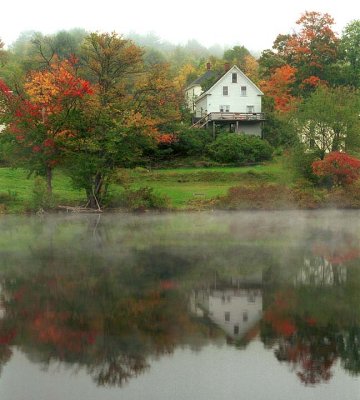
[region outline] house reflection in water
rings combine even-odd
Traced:
[[[346,283],[347,279],[347,267],[338,262],[339,263],[332,262],[321,256],[312,255],[310,256],[305,256],[303,267],[299,269],[294,281],[295,285],[324,286],[337,286]]]
[[[262,317],[263,307],[262,278],[261,274],[248,278],[233,278],[228,282],[218,282],[215,280],[214,284],[204,289],[195,290],[192,295],[191,304],[191,311],[196,315],[200,317],[207,317],[224,331],[229,338],[237,341],[241,339],[250,331],[255,327]]]

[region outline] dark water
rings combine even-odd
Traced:
[[[348,212],[204,213],[167,215],[161,214],[84,216],[76,215],[33,217],[0,217],[0,400],[183,399],[275,399],[360,400],[360,212]]]

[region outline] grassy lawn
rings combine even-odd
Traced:
[[[21,169],[17,169],[2,167],[0,170],[0,204],[2,197],[10,197],[9,203],[7,205],[7,210],[10,212],[20,212],[30,206],[33,194],[34,184],[34,177],[28,177],[28,172]],[[54,175],[53,184],[53,190],[59,204],[76,204],[85,202],[85,196],[83,192],[75,189],[72,187],[70,179],[60,172],[56,172]]]
[[[129,187],[135,189],[146,186],[153,188],[156,193],[169,196],[174,209],[186,209],[190,200],[213,198],[220,195],[224,195],[230,187],[241,185],[256,185],[260,183],[271,182],[289,184],[292,178],[280,159],[278,159],[266,164],[246,167],[218,167],[165,169],[149,170],[142,168],[136,168],[132,170],[121,170],[120,175],[125,174]],[[7,212],[19,212],[31,204],[34,182],[34,177],[27,178],[27,171],[2,167],[0,171],[0,202],[2,197],[10,196],[7,206]],[[58,204],[71,205],[85,203],[85,193],[72,187],[70,179],[59,171],[55,171],[53,183],[53,189]],[[112,192],[116,195],[123,190],[121,186],[114,184]]]

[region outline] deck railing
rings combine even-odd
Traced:
[[[230,120],[234,121],[239,120],[244,121],[250,121],[254,120],[261,121],[265,119],[264,113],[249,113],[227,112],[213,112],[209,114],[208,113],[209,120],[208,118],[209,121],[224,120]]]
[[[213,121],[265,121],[265,113],[249,113],[227,112],[211,112],[200,119],[191,126],[194,127],[201,127],[205,126],[208,122]]]

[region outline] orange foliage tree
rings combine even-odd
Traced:
[[[281,112],[287,112],[293,109],[296,103],[296,97],[291,94],[292,85],[296,80],[295,76],[297,69],[287,64],[283,66],[276,68],[268,80],[264,81],[260,83],[261,88],[266,95],[273,99],[274,103],[274,110]]]
[[[289,35],[279,35],[275,41],[273,46],[281,57],[289,64],[297,69],[296,75],[298,84],[302,86],[303,89],[316,87],[322,81],[326,80],[325,67],[337,60],[338,52],[339,40],[332,28],[334,20],[328,13],[322,14],[318,12],[313,11],[305,12],[295,23],[300,27],[299,31]]]

